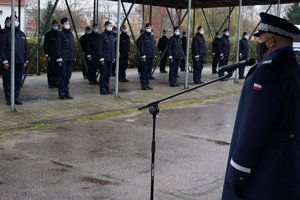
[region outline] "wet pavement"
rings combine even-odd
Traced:
[[[138,200],[149,199],[150,193],[150,173],[152,126],[152,116],[147,112],[138,112],[136,108],[149,102],[182,90],[182,88],[169,88],[167,82],[167,74],[156,74],[156,80],[152,81],[153,91],[141,91],[138,82],[138,77],[133,73],[129,75],[130,83],[120,84],[120,98],[115,98],[111,95],[107,96],[99,96],[99,87],[87,85],[79,73],[75,73],[71,82],[71,90],[75,100],[63,101],[57,99],[57,91],[48,89],[45,76],[35,77],[29,77],[23,89],[22,96],[25,105],[18,106],[18,113],[11,113],[8,106],[4,105],[5,101],[0,102],[0,121],[1,125],[0,146],[0,199],[6,200],[17,199],[27,200],[52,199],[131,200]],[[156,138],[157,144],[155,166],[155,199],[171,200],[215,200],[220,199],[227,156],[232,129],[240,91],[242,84],[236,84],[231,80],[224,82],[218,82],[199,90],[180,96],[161,105],[161,110],[157,119]],[[207,81],[215,78],[206,68],[202,80]],[[179,83],[184,83],[182,77]]]

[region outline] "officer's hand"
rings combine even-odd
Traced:
[[[215,57],[215,53],[212,53],[212,57],[214,58]]]
[[[51,57],[49,55],[47,58],[48,62],[52,61],[51,60]]]
[[[105,64],[105,61],[100,61],[100,64],[103,65]]]
[[[220,60],[223,60],[224,58],[224,56],[220,56]]]
[[[114,58],[113,63],[116,61]]]
[[[197,56],[195,56],[194,60],[198,62],[199,60],[199,55]]]
[[[58,65],[61,67],[63,63],[62,61],[57,63],[59,64]]]
[[[169,58],[169,60],[172,64],[173,61],[173,58]]]
[[[28,67],[27,66],[27,63],[24,63],[24,68]]]
[[[4,64],[3,66],[5,70],[8,70],[9,66],[8,62],[7,64]]]
[[[146,62],[146,58],[142,58],[142,62]]]
[[[74,61],[76,62],[77,59],[75,57]]]

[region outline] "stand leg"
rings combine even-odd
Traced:
[[[153,200],[154,198],[154,183],[155,165],[154,166],[155,158],[155,150],[156,146],[155,139],[156,121],[156,117],[159,112],[159,109],[158,104],[154,104],[150,106],[149,107],[149,112],[152,114],[153,118],[153,135],[151,149],[152,156],[151,161],[151,185],[150,200]]]

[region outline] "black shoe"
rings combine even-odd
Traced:
[[[176,87],[180,87],[180,85],[179,84],[175,84]]]
[[[7,101],[7,105],[11,105],[11,102],[9,101]]]
[[[109,94],[113,94],[113,92],[112,91],[108,91],[105,93]]]
[[[176,87],[176,85],[174,84],[170,84],[170,87]]]
[[[108,95],[108,93],[106,92],[100,92],[100,94],[104,95]]]
[[[59,96],[60,101],[61,100],[65,100],[66,98],[63,96]]]
[[[141,90],[147,90],[149,89],[145,87],[141,87]]]
[[[117,75],[114,73],[113,72],[111,76],[114,77]]]
[[[200,84],[200,81],[194,81],[194,84]]]
[[[160,71],[160,73],[169,73],[166,71]]]
[[[178,76],[177,74],[177,78],[180,78],[179,74]]]
[[[153,80],[154,80],[154,77],[152,76],[148,79]]]
[[[15,99],[15,104],[18,105],[23,105],[23,102],[18,99]]]
[[[94,85],[96,84],[92,81],[89,81],[89,85]]]
[[[245,76],[239,76],[238,80],[239,79],[241,80],[246,78],[245,77]]]
[[[124,81],[125,82],[129,82],[129,80],[125,78]]]
[[[51,89],[55,88],[55,86],[51,85],[49,85],[48,88]]]
[[[70,95],[68,95],[64,98],[68,99],[72,99],[74,98]]]
[[[201,81],[200,80],[199,84],[203,84],[205,82]]]
[[[129,82],[129,80],[125,79],[120,79],[119,82]]]
[[[153,88],[149,86],[148,85],[147,90],[153,90]]]

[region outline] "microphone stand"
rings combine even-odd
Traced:
[[[149,113],[152,115],[153,119],[153,134],[151,146],[151,151],[152,155],[151,160],[151,185],[150,196],[150,200],[153,200],[154,196],[154,180],[155,164],[154,166],[155,158],[155,152],[156,144],[155,139],[156,121],[156,117],[159,112],[159,103],[175,97],[192,91],[205,86],[221,80],[226,79],[231,77],[233,73],[233,71],[232,71],[227,74],[223,76],[208,82],[202,84],[183,91],[155,101],[148,104],[142,107],[138,108],[138,110],[142,110],[147,108],[149,109]]]

